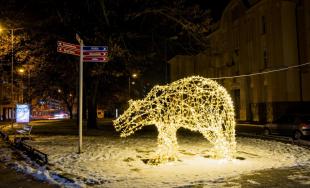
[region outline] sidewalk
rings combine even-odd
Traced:
[[[3,164],[1,162],[0,165],[0,188],[6,188],[10,187],[15,188],[13,187],[24,188],[43,188],[41,187],[48,188],[56,188],[60,187],[56,185],[47,184],[49,183],[42,182],[35,180],[30,176],[25,175],[21,173],[16,172],[15,170],[11,169]]]
[[[48,184],[48,183],[37,180],[36,180],[32,177],[30,175],[26,175],[15,170],[10,168],[9,166],[2,161],[0,161],[0,188],[6,188],[10,187],[15,188],[40,188],[44,187],[45,188],[57,188],[60,186],[54,185]],[[0,148],[3,149],[10,149],[3,141],[1,137],[0,139]]]

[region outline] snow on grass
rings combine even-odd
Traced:
[[[245,138],[237,138],[237,157],[234,161],[218,160],[207,157],[211,155],[210,151],[211,147],[210,143],[201,136],[194,135],[188,136],[179,136],[179,161],[167,163],[156,166],[149,165],[144,162],[154,156],[157,144],[156,136],[140,135],[122,139],[114,135],[105,134],[100,136],[90,136],[84,137],[83,153],[79,154],[76,153],[78,140],[77,136],[52,136],[38,137],[33,141],[27,142],[49,156],[49,164],[50,171],[72,179],[78,184],[82,186],[89,185],[109,187],[171,187],[202,184],[210,186],[215,182],[219,182],[223,179],[249,173],[255,171],[266,169],[309,164],[310,154],[309,150],[298,146],[272,141],[266,141],[257,139]],[[254,181],[249,183],[257,184]]]
[[[71,181],[66,178],[62,177],[55,173],[51,171],[47,170],[45,166],[42,167],[38,165],[32,161],[25,155],[17,150],[13,150],[4,144],[3,141],[0,141],[0,162],[4,163],[8,166],[14,169],[19,172],[30,175],[36,179],[40,181],[49,182],[47,183],[56,184],[62,186],[62,187],[75,188],[81,187],[81,184],[77,184],[73,181]]]

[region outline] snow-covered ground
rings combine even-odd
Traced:
[[[96,187],[173,187],[203,184],[210,186],[219,179],[235,177],[239,175],[248,174],[259,170],[300,165],[301,166],[310,166],[310,150],[293,145],[274,141],[269,141],[247,138],[237,138],[237,159],[230,161],[209,159],[211,146],[208,141],[199,135],[178,135],[179,147],[179,161],[167,163],[156,166],[149,165],[142,162],[146,159],[150,159],[155,153],[157,142],[155,134],[143,134],[137,135],[127,138],[120,138],[113,133],[106,133],[96,136],[85,136],[83,142],[83,154],[77,154],[78,136],[37,136],[34,141],[27,141],[27,143],[49,155],[49,162],[48,171],[41,171],[48,174],[48,178],[56,178],[50,174],[59,174],[63,176],[71,178],[77,184],[83,187],[88,185],[92,185]],[[72,187],[74,184],[66,184]],[[258,183],[253,180],[253,184]]]

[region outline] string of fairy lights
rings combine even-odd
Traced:
[[[214,145],[211,155],[217,158],[227,158],[232,159],[235,153],[236,148],[235,135],[235,129],[234,108],[232,100],[226,89],[213,80],[197,76],[190,77],[181,79],[164,86],[156,86],[149,92],[145,98],[141,100],[131,101],[128,109],[117,119],[113,123],[117,131],[121,131],[121,137],[126,137],[132,134],[146,125],[155,124],[158,131],[158,145],[157,154],[154,160],[155,164],[167,161],[177,160],[178,148],[176,132],[180,127],[199,132]]]
[[[310,62],[306,62],[308,63],[305,63],[297,65],[290,66],[282,68],[274,69],[261,72],[246,74],[239,75],[233,76],[228,76],[220,77],[208,78],[213,80],[228,79],[238,78],[247,77],[256,76],[260,75],[273,73],[277,72],[284,71],[291,69],[302,67],[309,65],[310,65]]]

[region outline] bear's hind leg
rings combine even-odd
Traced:
[[[205,138],[209,140],[213,146],[212,150],[211,151],[211,156],[214,158],[220,159],[221,158],[230,159],[232,158],[230,150],[231,149],[230,146],[229,141],[225,138],[223,133],[219,131],[205,131],[201,133],[203,134]]]

